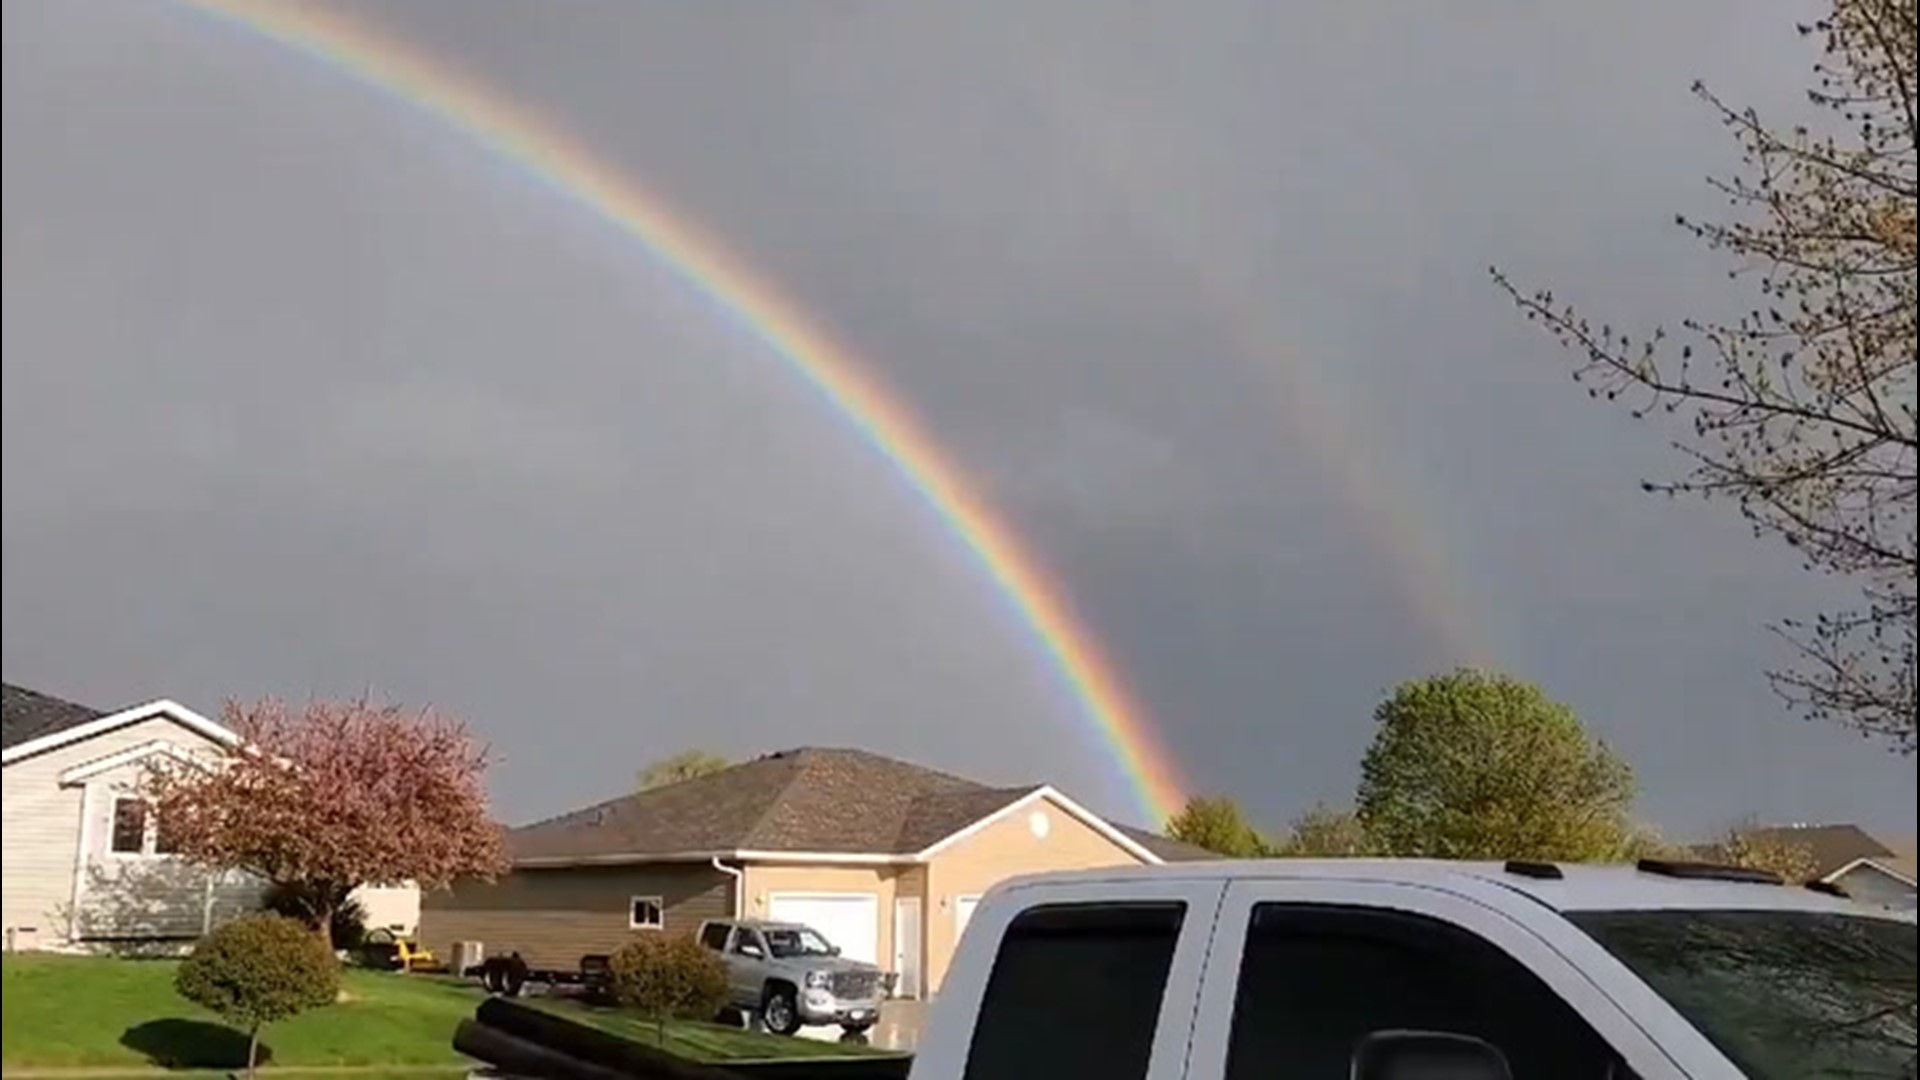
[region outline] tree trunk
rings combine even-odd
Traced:
[[[310,918],[311,926],[330,956],[334,954],[334,943],[332,934],[334,909],[329,896],[321,895],[314,898]]]
[[[250,1028],[248,1036],[248,1047],[246,1065],[246,1074],[249,1080],[253,1080],[256,1076],[259,1039],[259,1025],[255,1024]]]

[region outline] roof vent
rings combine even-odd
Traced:
[[[1653,859],[1642,859],[1636,864],[1639,872],[1680,879],[1721,881],[1783,886],[1786,882],[1780,875],[1766,870],[1709,863]]]
[[[605,824],[610,816],[608,808],[604,806],[595,807],[590,823],[593,826],[601,826]]]

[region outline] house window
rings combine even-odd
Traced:
[[[110,852],[117,854],[144,854],[146,849],[146,830],[148,818],[148,804],[141,798],[121,795],[113,800],[110,842]]]
[[[158,855],[174,855],[181,851],[182,845],[177,829],[169,827],[169,816],[155,812],[155,819],[153,852]]]
[[[664,908],[662,898],[655,896],[638,896],[630,898],[629,921],[629,929],[660,929],[664,923]]]

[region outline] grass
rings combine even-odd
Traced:
[[[806,1058],[841,1058],[855,1056],[893,1056],[897,1053],[852,1043],[825,1042],[774,1035],[726,1025],[677,1021],[666,1024],[664,1049],[676,1056],[707,1063]],[[621,1010],[584,1004],[571,998],[522,998],[524,1004],[648,1046],[660,1046],[657,1026],[652,1020]]]
[[[172,990],[176,961],[8,953],[0,958],[0,1065],[10,1077],[24,1071],[87,1070],[91,1079],[111,1070],[133,1075],[159,1067],[186,1072],[232,1068],[244,1062],[246,1038],[214,1015],[184,1001]],[[451,1048],[456,1024],[472,1016],[483,996],[474,986],[441,977],[348,970],[344,982],[352,1000],[314,1010],[267,1028],[261,1035],[266,1064],[280,1077],[293,1078],[302,1070],[359,1067],[350,1080],[447,1080],[460,1073],[465,1060]],[[665,1050],[702,1062],[860,1056],[890,1053],[863,1046],[783,1037],[715,1024],[674,1022],[667,1024]],[[523,1003],[637,1042],[658,1046],[655,1024],[633,1014],[562,998],[528,997]]]
[[[245,1038],[213,1015],[184,1001],[172,990],[176,962],[10,953],[0,962],[0,1068],[17,1069],[152,1067],[217,1070],[244,1061]],[[267,1028],[262,1037],[268,1063],[289,1074],[303,1067],[445,1065],[456,1071],[465,1060],[450,1047],[454,1026],[472,1013],[480,997],[474,990],[443,979],[354,970],[344,974],[351,1000],[315,1010]]]

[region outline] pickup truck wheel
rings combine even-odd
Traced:
[[[784,1036],[794,1035],[801,1027],[795,992],[791,986],[773,985],[767,988],[763,997],[761,1009],[763,1023],[770,1032]]]

